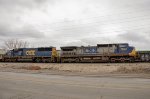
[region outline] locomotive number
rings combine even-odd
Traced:
[[[122,51],[126,51],[128,49],[126,48],[121,48]]]
[[[27,52],[26,50],[26,55],[35,55],[35,50],[28,50]]]

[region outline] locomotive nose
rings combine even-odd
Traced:
[[[136,57],[137,55],[137,53],[134,47],[132,47],[132,49],[130,53],[129,52],[129,56]]]

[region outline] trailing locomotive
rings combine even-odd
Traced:
[[[121,43],[119,44],[97,44],[97,46],[80,46],[82,47],[75,46],[71,46],[61,47],[61,62],[128,62],[126,61],[130,62],[134,62],[134,60],[136,56],[136,52],[134,47],[128,45],[128,43]]]
[[[6,55],[3,56],[2,61],[6,62],[10,62],[25,61],[40,62],[56,62],[57,60],[57,55],[56,48],[54,47],[43,47],[39,48],[24,48],[14,49],[7,52]]]

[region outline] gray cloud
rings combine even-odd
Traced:
[[[128,41],[136,42],[140,43],[145,42],[150,42],[149,38],[145,36],[149,36],[148,35],[144,33],[140,33],[136,32],[137,33],[131,32],[129,32],[124,34],[119,35],[120,38]]]
[[[12,0],[14,1],[10,0],[0,0],[0,18],[1,16],[0,23],[0,36],[8,38],[24,38],[28,37],[29,39],[31,37],[35,38],[44,37],[44,34],[40,32],[41,31],[37,29],[33,26],[29,24],[31,23],[26,23],[22,22],[21,18],[23,17],[22,15],[26,9],[30,10],[35,9],[38,7],[39,9],[41,4],[43,7],[43,4],[48,0]]]
[[[13,38],[17,38],[27,40],[34,44],[38,46],[48,46],[52,45],[57,47],[65,45],[95,45],[98,43],[119,43],[126,42],[130,43],[135,46],[139,49],[150,49],[150,46],[145,45],[150,42],[150,28],[149,30],[150,22],[150,5],[149,7],[150,1],[148,0],[107,0],[50,0],[0,0],[0,40],[4,41],[2,40]]]
[[[150,42],[150,34],[149,33],[141,32],[127,32],[129,33],[122,34],[118,36],[118,37],[124,41],[129,42],[134,45],[137,49],[145,50],[149,50],[150,46],[148,45]]]
[[[44,34],[43,34],[32,26],[29,25],[25,26],[17,27],[19,28],[9,26],[9,25],[6,26],[0,25],[0,36],[2,37],[17,38],[27,38],[25,37],[32,38],[37,38],[44,37]]]
[[[49,0],[12,0],[14,1],[10,0],[0,0],[1,9],[2,7],[5,8],[3,7],[10,9],[8,8],[13,8],[14,9],[18,7],[23,8],[30,8],[28,9],[36,7],[40,7],[41,4],[42,6],[42,4],[47,2]]]

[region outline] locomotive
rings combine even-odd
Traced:
[[[120,43],[116,44],[116,43],[114,44],[98,44],[95,46],[64,46],[59,48],[62,50],[56,50],[56,47],[48,47],[30,48],[22,48],[14,49],[9,51],[2,57],[1,61],[6,62],[13,62],[26,61],[37,62],[37,63],[41,62],[45,63],[47,62],[51,63],[55,63],[62,62],[60,63],[70,62],[74,62],[78,63],[85,62],[91,62],[89,63],[96,62],[112,62],[110,63],[119,62],[127,62],[144,61],[142,62],[148,61],[146,62],[150,61],[150,51],[137,51],[136,52],[135,47],[131,46],[127,43]]]
[[[80,46],[82,47],[75,46],[71,46],[61,47],[61,62],[128,62],[126,61],[130,62],[134,62],[134,60],[136,56],[136,52],[134,47],[128,45],[130,44],[127,43],[121,43],[117,44],[97,44],[97,46]]]
[[[2,61],[6,62],[10,62],[25,61],[30,61],[39,63],[40,62],[56,62],[57,60],[57,56],[56,47],[42,47],[40,48],[24,48],[14,49],[7,52],[6,55],[3,56]]]

